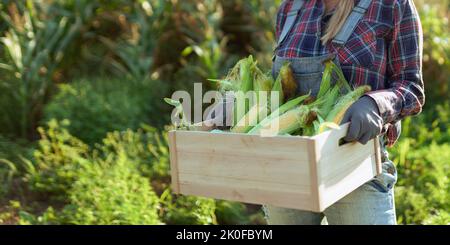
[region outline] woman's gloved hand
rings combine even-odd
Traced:
[[[341,123],[342,124],[350,122],[350,126],[347,135],[344,139],[345,141],[350,142],[357,141],[365,145],[369,141],[373,139],[377,136],[381,134],[383,127],[383,120],[380,115],[378,107],[375,101],[371,97],[367,96],[363,96],[348,109]]]

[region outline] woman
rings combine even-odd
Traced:
[[[403,118],[420,113],[425,100],[421,69],[422,65],[422,33],[419,16],[412,0],[285,0],[281,6],[278,13],[276,30],[278,43],[275,53],[273,72],[276,77],[284,61],[290,61],[299,83],[299,93],[304,94],[311,89],[314,92],[318,90],[323,69],[322,61],[332,58],[339,64],[346,78],[353,87],[367,84],[371,86],[373,91],[364,96],[348,110],[342,123],[350,122],[350,128],[345,141],[358,141],[363,144],[381,134],[383,149],[383,173],[350,194],[329,208],[323,213],[315,213],[268,206],[263,207],[269,224],[322,224],[324,216],[329,224],[396,224],[396,220],[393,189],[397,176],[394,164],[389,160],[385,147],[394,145],[400,134],[400,122]]]
[[[422,65],[422,32],[418,14],[412,0],[285,0],[280,7],[277,17],[276,33],[278,42],[274,57],[273,76],[277,76],[282,65],[286,60],[290,62],[299,86],[297,91],[300,96],[311,91],[316,95],[320,86],[324,61],[332,59],[340,66],[346,78],[352,86],[370,85],[373,90],[351,106],[344,117],[342,123],[350,122],[350,128],[345,140],[349,142],[356,141],[364,144],[380,135],[382,147],[383,173],[359,188],[321,213],[316,213],[270,206],[263,206],[268,224],[322,224],[325,216],[328,224],[396,224],[396,220],[393,189],[397,177],[396,168],[388,158],[386,147],[394,145],[400,134],[400,121],[404,118],[421,112],[425,97],[421,71]],[[212,115],[215,120],[221,121],[223,119]],[[227,114],[232,110],[226,109]]]

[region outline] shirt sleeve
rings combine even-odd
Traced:
[[[392,124],[397,122],[407,116],[415,115],[420,113],[425,102],[424,86],[422,76],[423,35],[419,16],[412,0],[399,0],[394,6],[394,25],[389,42],[388,51],[387,78],[387,89],[370,92],[367,94],[376,101],[385,124]]]

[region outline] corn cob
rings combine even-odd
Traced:
[[[272,86],[272,81],[273,79],[269,76],[265,74],[255,65],[254,70],[254,72],[253,85],[256,97],[256,102],[259,103],[259,106],[264,106],[261,104],[265,104],[264,105],[267,110],[268,106],[268,96],[271,90]],[[266,111],[266,116],[268,112],[270,111]],[[266,93],[264,94],[261,93]]]
[[[218,82],[221,90],[232,91],[237,91],[239,90],[241,86],[240,75],[240,70],[241,62],[243,61],[239,61],[229,72],[226,77],[223,81],[227,81],[227,82],[231,83],[231,85],[227,83],[222,84],[221,81],[221,80],[212,79],[209,81]]]
[[[252,71],[255,64],[254,64],[252,56],[247,57],[249,58],[239,61],[239,67],[240,87],[238,92],[240,92],[236,97],[236,101],[235,105],[234,112],[233,126],[235,126],[240,119],[248,112],[249,108],[249,103],[245,95],[249,91],[253,90]],[[242,107],[245,110],[241,111]]]
[[[257,134],[262,127],[275,118],[276,118],[288,111],[294,108],[304,101],[310,97],[310,94],[302,96],[301,96],[295,99],[289,101],[284,104],[277,109],[272,112],[269,116],[265,118],[257,125],[248,132],[250,134]]]
[[[240,61],[240,70],[239,68],[240,75],[240,79],[241,83],[240,90],[241,91],[245,93],[252,90],[253,88],[252,71],[254,67],[254,64],[252,56],[250,56],[246,59],[244,59]]]
[[[234,82],[224,79],[206,79],[211,82],[216,83],[219,90],[219,91],[224,92],[229,91],[233,91],[237,90],[236,84]]]
[[[320,98],[324,96],[329,91],[331,87],[332,68],[332,61],[327,61],[325,64],[325,68],[323,74],[321,83],[320,88],[318,93],[317,98]]]
[[[266,76],[262,77],[257,77],[254,82],[254,91],[257,92],[263,91],[264,92],[270,92],[272,87],[272,79]]]
[[[268,110],[267,105],[261,105],[255,104],[243,118],[231,129],[231,132],[236,133],[246,133],[253,127],[257,125],[260,120],[260,118],[267,116],[268,112]]]
[[[274,99],[275,98],[271,97],[271,102],[279,102],[278,103],[278,107],[283,104],[284,100],[284,94],[282,89],[281,76],[279,75],[275,81],[271,91],[271,94],[278,94],[278,101],[274,101]],[[276,107],[273,103],[271,103],[271,109],[273,110],[277,109],[277,105]]]
[[[338,86],[335,86],[323,96],[324,102],[319,108],[319,114],[324,117],[329,114],[335,104],[337,100],[339,95],[340,89]]]
[[[283,135],[292,133],[305,126],[311,113],[310,107],[303,105],[288,111],[280,116],[275,118],[271,120],[266,124],[265,124],[255,133],[261,133],[268,136]]]
[[[349,84],[345,78],[343,73],[341,69],[333,62],[331,62],[332,70],[337,73],[339,79],[338,80],[338,86],[342,89],[344,94],[351,92],[352,90]]]
[[[293,72],[290,66],[290,63],[286,63],[281,67],[280,72],[282,89],[285,101],[286,100],[287,100],[295,95],[298,86],[296,81],[295,80]]]
[[[254,71],[253,86],[255,91],[264,91],[268,92],[271,91],[273,81],[271,77],[270,76],[265,74],[256,66],[254,67]]]
[[[309,137],[316,135],[319,130],[318,131],[319,127],[320,124],[318,120],[316,120],[310,125],[309,125],[303,130],[302,135],[303,136],[311,136]]]
[[[339,124],[342,120],[348,108],[362,96],[371,90],[370,86],[365,85],[367,86],[362,86],[357,88],[353,91],[347,94],[340,99],[328,115],[327,114],[326,121],[328,122],[332,122],[336,124]]]

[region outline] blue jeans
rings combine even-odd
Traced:
[[[397,172],[394,164],[390,161],[383,162],[383,173],[376,177],[371,181],[363,185],[327,209],[322,213],[317,213],[292,209],[288,209],[265,205],[263,208],[266,216],[266,220],[269,225],[318,225],[322,224],[339,225],[396,225],[396,217],[394,199],[394,188],[397,178]]]

